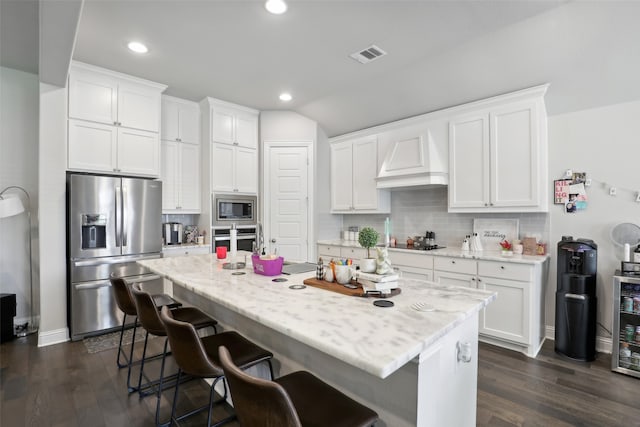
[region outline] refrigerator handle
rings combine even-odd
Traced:
[[[115,243],[116,247],[121,247],[121,236],[119,222],[121,210],[121,195],[120,186],[116,186],[115,189]]]
[[[126,213],[128,209],[126,202],[127,198],[126,197],[127,187],[123,185],[122,188],[122,218],[121,222],[122,238],[122,247],[124,248],[128,246],[127,239],[127,220]]]

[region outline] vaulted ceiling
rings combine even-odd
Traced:
[[[639,99],[640,51],[636,44],[640,37],[640,2],[489,1],[317,0],[289,0],[289,11],[283,15],[268,15],[261,1],[127,0],[123,1],[85,0],[78,28],[73,59],[168,84],[167,94],[194,100],[210,96],[264,110],[292,109],[314,120],[331,136],[543,83],[551,83],[546,100],[548,112],[554,114]],[[349,58],[350,54],[374,44],[389,53],[365,66]],[[139,57],[126,50],[126,43],[134,38],[148,44],[150,52]],[[295,99],[285,104],[278,100],[279,92],[289,91]]]

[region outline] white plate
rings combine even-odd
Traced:
[[[423,302],[417,302],[413,304],[412,303],[411,308],[417,311],[428,312],[437,310],[436,309],[433,305]]]

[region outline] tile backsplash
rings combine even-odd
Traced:
[[[448,196],[447,187],[436,187],[427,189],[407,190],[395,190],[391,192],[391,215],[378,214],[348,215],[343,215],[343,229],[353,225],[362,227],[370,226],[383,234],[385,217],[389,216],[391,223],[391,235],[396,237],[399,242],[404,242],[409,236],[424,235],[427,230],[436,232],[436,243],[449,247],[459,247],[465,235],[473,233],[473,218],[510,218],[519,219],[519,234],[521,238],[527,235],[535,235],[543,241],[548,242],[549,236],[549,215],[545,213],[447,213]],[[332,238],[339,238],[338,234]]]

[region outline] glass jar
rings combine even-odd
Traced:
[[[619,358],[619,366],[623,368],[629,368],[631,363],[631,352],[627,343],[622,343],[620,347]]]
[[[633,342],[634,339],[635,329],[634,325],[630,324],[627,324],[625,327],[625,341],[629,342]]]

